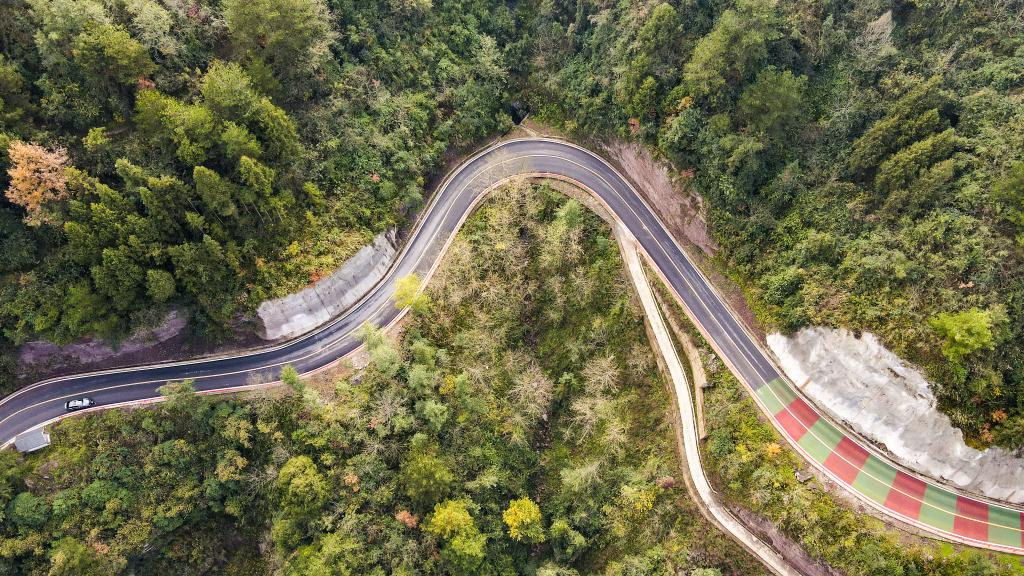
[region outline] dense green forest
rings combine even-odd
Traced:
[[[994,0],[930,1],[743,0],[735,2],[542,2],[532,23],[529,95],[543,116],[581,134],[614,133],[643,140],[672,161],[688,185],[708,202],[713,235],[722,247],[718,260],[745,288],[762,321],[786,331],[815,323],[874,331],[897,352],[927,368],[943,408],[977,445],[1024,446],[1024,131],[1024,13],[1019,2]]]
[[[762,569],[740,547],[705,522],[686,493],[669,418],[672,402],[660,376],[615,243],[606,225],[579,204],[549,190],[521,186],[507,191],[487,202],[459,236],[426,294],[412,302],[415,312],[396,342],[374,329],[366,330],[367,367],[304,383],[285,371],[291,392],[245,401],[194,395],[186,383],[167,386],[167,401],[149,410],[107,412],[63,421],[55,430],[53,448],[22,461],[10,451],[0,452],[0,512],[0,575],[217,574],[252,576],[271,573],[303,576],[412,574],[573,576],[581,573],[613,576],[759,574]]]
[[[522,100],[542,118],[583,137],[614,135],[644,141],[672,162],[687,185],[706,199],[722,267],[741,283],[762,320],[787,332],[812,323],[875,331],[895,351],[927,368],[945,411],[976,445],[1024,446],[1024,288],[1020,274],[1024,248],[1024,11],[1013,1],[773,0],[640,2],[451,0],[327,1],[3,0],[0,6],[0,217],[0,326],[5,350],[36,336],[63,343],[91,334],[114,338],[159,319],[171,305],[190,310],[196,335],[215,338],[265,298],[283,294],[327,273],[381,228],[407,220],[449,151],[464,149],[509,127],[508,102]]]
[[[3,0],[0,4],[0,186],[5,192],[0,212],[0,317],[5,349],[37,336],[64,343],[92,334],[110,338],[123,336],[129,327],[158,321],[169,306],[182,305],[192,312],[196,334],[214,337],[265,298],[296,289],[331,271],[379,230],[402,220],[422,199],[426,180],[448,150],[467,146],[511,123],[500,111],[507,74],[498,43],[515,32],[509,10],[487,2],[365,2],[309,0],[158,1],[154,0]]]
[[[329,272],[375,233],[408,221],[446,160],[509,128],[508,104],[525,101],[535,115],[581,139],[613,136],[641,141],[673,164],[683,183],[705,199],[719,251],[714,262],[741,285],[762,322],[787,332],[814,323],[874,331],[899,354],[927,368],[944,411],[976,446],[1024,447],[1024,9],[1015,0],[638,0],[631,2],[586,0],[0,0],[0,393],[11,390],[14,347],[34,337],[64,343],[90,335],[116,339],[178,306],[189,312],[197,338],[221,338],[263,300],[301,287]],[[261,574],[418,573],[536,570],[539,575],[753,572],[749,559],[703,524],[679,487],[665,479],[678,468],[664,414],[667,403],[607,234],[585,210],[544,193],[504,197],[471,221],[399,343],[368,332],[372,360],[367,371],[314,387],[292,381],[296,394],[244,402],[197,398],[181,386],[168,388],[169,402],[152,411],[106,414],[62,423],[54,450],[24,461],[2,452],[0,574],[106,574],[120,571]],[[983,560],[957,558],[941,565],[857,523],[823,496],[770,476],[792,464],[783,453],[774,467],[753,465],[775,441],[723,375],[709,402],[726,410],[708,448],[731,497],[779,523],[808,549],[851,573],[877,559],[880,573],[993,573]],[[785,505],[823,513],[815,525],[784,514]],[[845,543],[860,542],[876,555],[851,556]]]

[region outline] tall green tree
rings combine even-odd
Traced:
[[[287,0],[280,2],[269,0],[227,0],[224,5],[224,15],[233,48],[248,64],[250,73],[255,75],[257,84],[270,94],[279,91],[295,94],[296,89],[289,84],[306,81],[329,55],[329,48],[334,35],[330,24],[332,19],[323,0]],[[265,68],[273,74],[270,78],[260,73]]]

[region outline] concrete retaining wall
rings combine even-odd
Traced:
[[[269,340],[287,339],[309,332],[343,312],[360,298],[382,278],[393,262],[397,251],[395,230],[391,229],[375,237],[370,244],[362,248],[339,269],[311,286],[296,293],[280,298],[263,302],[257,310],[258,333],[260,337]]]

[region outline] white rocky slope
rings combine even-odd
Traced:
[[[980,451],[965,445],[961,431],[952,426],[948,418],[936,409],[936,401],[922,373],[885,348],[873,334],[866,333],[859,339],[849,330],[811,326],[789,337],[774,333],[768,336],[768,344],[780,361],[784,371],[817,406],[862,435],[885,447],[897,461],[912,469],[972,492],[1000,500],[1018,503],[1024,502],[1024,460],[1005,449],[996,448]]]

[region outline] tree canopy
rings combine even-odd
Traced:
[[[26,457],[0,450],[0,574],[224,574],[228,576],[389,574],[452,575],[600,574],[610,576],[715,567],[730,573],[757,574],[757,563],[702,518],[681,484],[664,480],[679,471],[673,432],[664,408],[670,399],[657,368],[610,229],[593,213],[546,187],[523,183],[496,194],[472,216],[426,290],[433,304],[411,313],[400,336],[371,328],[362,331],[370,353],[361,371],[346,367],[303,381],[291,366],[281,369],[282,392],[245,399],[198,395],[188,381],[163,387],[164,401],[146,410],[101,412],[64,420],[53,429],[53,447]]]
[[[1014,449],[1024,445],[1024,340],[1022,206],[1024,142],[1019,136],[1024,110],[1018,95],[1022,87],[1020,13],[1008,5],[982,2],[778,2],[743,0],[723,3],[663,2],[612,6],[543,4],[531,26],[530,42],[540,54],[528,69],[525,93],[535,96],[540,117],[582,137],[610,134],[643,142],[676,165],[681,185],[701,197],[718,251],[711,255],[740,286],[762,325],[787,333],[814,324],[875,332],[892,351],[925,368],[942,408],[979,448],[995,443]],[[988,339],[982,313],[999,310],[1005,319]]]
[[[10,0],[0,10],[0,186],[6,200],[0,208],[0,244],[5,246],[0,281],[0,351],[9,359],[14,347],[32,338],[67,343],[90,335],[115,340],[156,322],[172,308],[188,313],[199,347],[225,337],[264,300],[295,290],[332,271],[374,234],[403,223],[423,198],[425,185],[449,148],[466,147],[511,122],[503,111],[507,74],[501,49],[514,33],[515,23],[489,18],[500,2],[375,5],[315,0],[173,4],[142,0],[117,5],[91,0]],[[0,391],[10,391],[12,383],[7,373]]]

